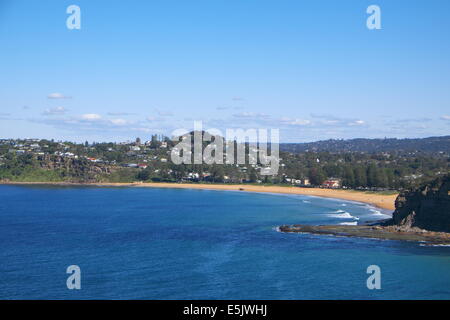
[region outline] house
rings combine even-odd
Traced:
[[[340,179],[332,178],[330,178],[323,182],[322,186],[326,188],[339,188],[341,185],[341,183]]]
[[[305,186],[310,185],[309,179],[299,179],[289,178],[284,179],[288,182],[289,182],[294,185],[301,186]]]
[[[199,179],[200,175],[197,173],[188,173],[187,178],[190,179]]]

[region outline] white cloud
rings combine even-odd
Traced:
[[[56,107],[47,109],[44,111],[44,115],[61,115],[66,113],[67,111],[64,107],[60,106]]]
[[[84,120],[91,121],[97,121],[102,119],[101,115],[97,114],[84,114],[80,117]]]
[[[158,115],[164,117],[171,117],[175,115],[171,112],[169,111],[165,112],[167,111],[161,111],[157,110]]]
[[[311,124],[311,121],[306,119],[298,119],[282,118],[281,121],[285,124],[299,126],[303,126]]]
[[[63,95],[65,94],[59,93],[52,93],[47,96],[48,99],[71,99],[71,97],[67,96]]]
[[[441,119],[443,120],[450,121],[450,115],[445,115],[441,116]]]
[[[395,122],[397,123],[401,122],[402,123],[411,123],[418,122],[422,123],[423,122],[428,122],[432,121],[432,119],[424,117],[419,117],[421,118],[408,118],[396,119]]]
[[[361,120],[354,120],[356,121],[349,122],[348,125],[351,126],[360,126],[365,125],[365,121]]]
[[[268,115],[263,113],[247,112],[240,112],[242,113],[233,114],[233,117],[242,118],[259,118],[259,119],[263,118],[267,118],[270,116]]]
[[[128,116],[135,115],[135,113],[121,112],[108,112],[108,115],[113,116]]]
[[[6,113],[0,113],[0,120],[10,120],[10,115],[12,114]]]
[[[341,117],[327,114],[323,115],[317,114],[311,114],[311,117],[318,119],[319,123],[323,125],[323,126],[334,127],[343,127],[341,128],[347,127],[362,126],[366,126],[368,125],[364,120],[352,118]]]
[[[122,125],[126,125],[130,122],[124,119],[120,119],[120,118],[118,119],[111,119],[109,120],[113,125],[124,126]]]

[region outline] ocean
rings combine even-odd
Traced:
[[[276,227],[285,224],[353,224],[387,218],[385,211],[357,202],[296,195],[265,194],[227,191],[117,187],[29,186],[0,185],[0,299],[450,299],[450,247],[426,246],[420,243],[301,234],[287,234],[278,232]],[[67,267],[76,264],[81,270],[81,289],[69,290],[66,284],[68,276]],[[366,283],[369,276],[366,269],[373,264],[380,267],[381,289],[369,290]]]

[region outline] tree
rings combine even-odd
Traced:
[[[373,164],[371,164],[367,169],[367,185],[370,187],[376,187],[378,184],[378,172],[377,167]]]
[[[355,187],[366,187],[367,185],[367,176],[365,168],[361,167],[357,167],[355,168],[354,169],[355,183]]]
[[[377,186],[380,187],[384,188],[388,187],[388,178],[386,172],[387,171],[383,168],[379,168],[378,170],[377,179]]]
[[[354,172],[352,168],[348,166],[346,166],[344,170],[344,174],[343,185],[344,185],[348,187],[355,187],[355,176]]]
[[[149,170],[145,169],[143,170],[141,170],[137,175],[137,179],[141,181],[146,181],[150,179],[150,174]]]
[[[186,174],[186,166],[185,164],[181,164],[177,165],[173,163],[171,163],[170,168],[172,170],[172,174],[177,181],[181,180]]]
[[[222,165],[214,165],[211,170],[211,178],[212,178],[214,182],[222,182],[224,178],[224,174],[223,167]]]
[[[321,168],[319,167],[312,167],[309,172],[309,176],[308,176],[311,183],[311,184],[316,185],[321,185],[326,179],[327,178],[325,174]]]

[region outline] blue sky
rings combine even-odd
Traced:
[[[96,0],[46,1],[0,0],[0,138],[34,137],[78,141],[121,141],[140,137],[145,140],[153,133],[169,134],[176,129],[193,127],[193,120],[202,120],[205,128],[279,128],[282,142],[300,142],[334,138],[421,137],[450,134],[450,2],[446,0],[421,1],[310,0],[186,0],[110,1]],[[81,9],[81,30],[69,30],[66,26],[66,7],[76,3]],[[373,4],[380,6],[382,30],[369,30],[366,26],[366,8]]]

